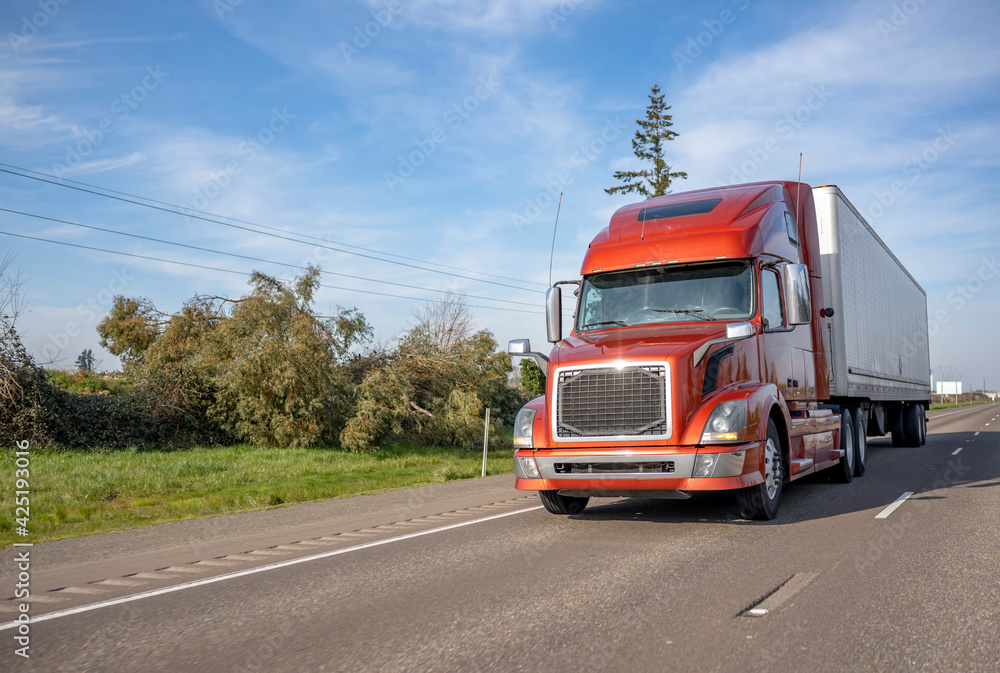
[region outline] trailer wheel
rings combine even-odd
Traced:
[[[767,437],[764,447],[764,482],[758,485],[742,489],[737,492],[737,503],[741,517],[749,519],[771,520],[776,516],[780,503],[784,473],[784,460],[782,454],[780,437],[773,419],[768,419]]]
[[[857,408],[852,410],[855,421],[854,425],[855,455],[854,476],[859,477],[864,476],[866,469],[867,439],[867,420],[865,411],[861,408]]]
[[[890,421],[890,429],[893,447],[902,447],[907,445],[907,440],[905,430],[905,406],[895,406],[890,412],[891,416]]]
[[[581,513],[585,508],[589,500],[589,497],[572,497],[560,495],[557,490],[550,490],[548,491],[539,491],[539,495],[544,506],[547,511],[553,514],[562,515],[571,515]]]
[[[843,454],[838,465],[831,468],[838,481],[849,484],[853,478],[855,470],[855,462],[856,444],[854,438],[854,430],[855,424],[851,409],[845,407],[841,409],[840,442],[839,446]]]
[[[922,416],[922,406],[918,404],[908,404],[904,407],[903,416],[905,417],[904,424],[904,430],[906,441],[906,446],[913,447],[918,447],[924,444]]]

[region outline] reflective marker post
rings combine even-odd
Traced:
[[[487,449],[488,451],[488,437],[490,414],[490,408],[487,406],[486,412],[484,430],[484,443],[482,469],[482,477],[486,477]]]

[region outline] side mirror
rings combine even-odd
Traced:
[[[787,321],[789,325],[796,325],[809,324],[811,320],[811,299],[808,272],[806,265],[802,264],[788,264],[781,267],[781,272],[784,289]]]
[[[562,314],[561,299],[561,288],[557,286],[550,288],[546,294],[546,310],[547,340],[551,343],[556,343],[562,340],[561,331]]]
[[[513,356],[520,355],[526,355],[531,352],[530,339],[517,339],[509,341],[507,350],[508,354]]]
[[[547,377],[548,369],[549,360],[544,354],[531,351],[530,339],[516,339],[509,341],[507,351],[508,355],[532,358]]]

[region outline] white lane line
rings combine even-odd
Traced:
[[[953,456],[954,456],[961,452],[964,447],[958,447],[958,448],[950,454]]]
[[[882,510],[875,518],[878,519],[885,519],[907,499],[915,493],[913,492],[905,492],[891,504]]]
[[[960,413],[964,413],[976,409],[976,407],[975,406],[955,411],[942,414],[938,414],[933,416],[927,416],[927,420],[929,421]]]
[[[978,437],[979,435],[978,431],[976,434],[972,435],[974,437]]]
[[[327,551],[312,555],[273,563],[266,565],[193,581],[91,604],[49,613],[31,618],[31,624],[87,612],[99,609],[196,587],[321,559],[414,538],[472,525],[540,509],[541,505],[513,511],[501,513],[426,530],[361,544],[341,549]],[[0,631],[12,629],[18,627],[17,621],[0,624]],[[29,600],[41,602],[49,602],[60,599],[32,596]]]

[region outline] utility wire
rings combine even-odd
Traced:
[[[249,227],[226,222],[220,220],[183,212],[173,208],[168,208],[71,185],[6,169],[0,167],[0,172],[62,187],[102,197],[195,219],[213,223],[232,228],[307,245],[331,250],[337,252],[434,273],[456,277],[476,282],[493,284],[522,291],[537,292],[541,291],[456,273],[426,267],[404,262],[386,259],[375,255],[347,250],[322,243],[314,243],[290,236],[270,233]]]
[[[111,250],[78,244],[4,231],[0,231],[0,235],[6,235],[24,239],[112,254],[214,271],[251,277],[252,273],[233,270],[188,262],[184,262],[133,253]],[[401,295],[321,284],[319,285],[324,288],[375,295],[394,298],[437,303],[448,303],[448,300],[412,297]],[[488,306],[468,305],[472,308],[511,312],[537,314],[540,313],[526,310]],[[285,279],[278,279],[284,282],[290,282]]]
[[[258,223],[172,203],[160,201],[155,199],[74,180],[0,162],[0,166],[5,166],[16,170],[83,186],[111,193],[143,200],[148,202],[210,216],[220,218],[269,230],[287,233],[287,230]],[[486,273],[481,271],[434,262],[336,241],[332,241],[308,234],[298,233],[298,236],[314,240],[405,260],[428,264],[458,271],[463,271],[489,277],[543,286],[541,283],[500,275]],[[29,178],[32,176],[21,176]]]
[[[0,207],[0,211],[52,222],[72,226],[180,247],[259,262],[304,270],[309,270],[306,266],[271,260],[218,250],[120,231],[14,210]],[[431,292],[442,292],[436,289],[336,272],[321,270],[321,273],[405,288]],[[536,306],[531,303],[472,295],[466,296],[475,299],[527,306]]]

